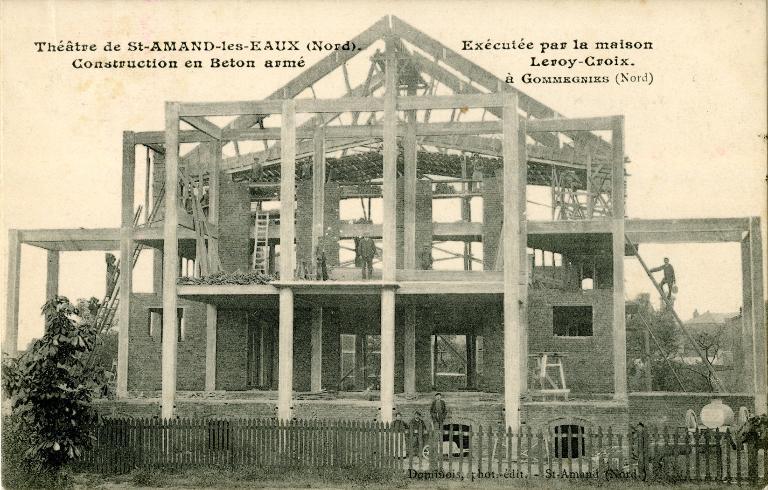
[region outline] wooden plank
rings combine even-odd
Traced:
[[[503,94],[499,93],[489,93],[487,94],[464,94],[441,96],[430,96],[426,95],[414,96],[402,96],[397,98],[396,106],[398,110],[455,109],[487,108],[494,107],[499,107],[503,105]]]
[[[383,98],[377,97],[354,97],[350,96],[333,99],[296,99],[296,112],[301,113],[307,112],[316,113],[362,112],[374,112],[384,110],[385,103]]]
[[[244,101],[209,102],[201,103],[177,103],[180,117],[197,116],[220,116],[247,115],[277,114],[281,113],[284,100],[276,100]]]
[[[186,117],[182,117],[181,119],[195,128],[219,140],[222,140],[222,129],[204,117],[200,116],[188,116]]]
[[[570,118],[527,119],[527,132],[531,133],[540,132],[556,132],[583,131],[592,131],[613,130],[615,116],[606,116],[602,117]]]

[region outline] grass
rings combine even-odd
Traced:
[[[537,488],[558,490],[595,488],[628,490],[637,489],[649,490],[654,489],[710,490],[724,488],[751,488],[747,485],[740,486],[712,483],[669,483],[645,482],[633,479],[617,479],[608,481],[604,478],[509,478],[505,479],[455,478],[412,478],[398,470],[379,470],[362,467],[332,468],[257,468],[233,470],[210,468],[198,468],[186,470],[180,472],[142,469],[123,475],[109,477],[93,474],[79,474],[74,477],[75,488],[94,488],[111,489],[134,488],[164,488],[171,489],[194,488],[327,488],[414,489],[513,488]]]

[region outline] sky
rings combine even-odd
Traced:
[[[301,72],[301,68],[175,71],[74,70],[69,63],[78,53],[36,53],[34,41],[93,43],[164,40],[321,40],[341,42],[357,35],[387,13],[397,16],[498,76],[514,75],[516,87],[564,115],[573,118],[624,114],[626,122],[626,154],[630,156],[627,213],[631,218],[673,218],[766,216],[766,37],[764,2],[665,1],[433,2],[199,2],[143,1],[121,2],[27,2],[8,0],[2,3],[2,75],[0,147],[0,269],[6,278],[7,229],[119,227],[121,144],[123,130],[161,130],[164,126],[164,101],[261,100]],[[741,301],[740,252],[737,244],[706,245],[646,245],[641,250],[647,262],[655,265],[668,255],[677,270],[680,291],[676,305],[683,319],[694,311],[738,312]],[[653,50],[610,53],[633,59],[632,72],[653,74],[653,84],[521,84],[522,74],[614,74],[616,70],[532,68],[530,56],[557,58],[582,56],[571,50],[540,53],[539,42],[588,41],[653,41]],[[23,246],[19,347],[43,331],[39,309],[44,299],[45,251]],[[64,253],[61,258],[60,293],[73,298],[104,295],[104,253]],[[534,41],[534,51],[461,51],[462,41],[521,41]],[[627,258],[627,297],[652,290],[637,264]],[[297,54],[269,53],[276,59],[301,55],[309,67],[327,53],[301,51]],[[269,56],[263,53],[237,55],[262,61]],[[366,74],[352,71],[353,85],[360,83]],[[148,255],[143,256],[137,270],[146,270]],[[147,281],[137,280],[137,291],[148,288]],[[5,279],[0,283],[0,296],[5,297]],[[0,313],[5,318],[5,300]]]

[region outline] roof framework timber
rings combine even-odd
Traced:
[[[423,110],[426,124],[433,109],[455,109],[451,117],[452,123],[457,109],[465,110],[482,106],[487,113],[496,117],[500,115],[499,104],[489,103],[485,95],[512,92],[519,96],[522,117],[530,123],[538,119],[561,119],[561,115],[545,105],[521,92],[424,33],[395,17],[385,17],[351,40],[360,48],[356,51],[339,51],[330,54],[263,100],[206,104],[180,104],[180,112],[184,120],[202,133],[180,131],[180,142],[203,142],[215,138],[223,143],[253,139],[277,141],[279,129],[251,129],[258,123],[263,128],[264,119],[270,114],[281,112],[282,99],[296,97],[308,89],[312,91],[313,99],[296,99],[297,112],[323,112],[308,122],[303,129],[312,128],[318,124],[328,124],[345,112],[353,112],[352,125],[367,126],[371,124],[357,124],[360,114],[366,112],[370,113],[367,123],[376,120],[376,112],[383,110],[383,98],[373,96],[382,83],[371,83],[375,74],[381,75],[377,65],[384,62],[379,50],[373,55],[366,82],[352,89],[346,63],[376,42],[389,37],[396,49],[401,76],[398,83],[422,89],[423,94],[398,98],[398,110]],[[477,135],[497,131],[490,126],[474,126],[475,134],[448,127],[420,127],[421,145],[427,144],[442,151],[447,149],[500,156],[500,143]],[[549,131],[532,131],[528,135],[540,145],[560,150],[559,134],[563,134],[577,145],[606,150],[610,145],[593,133],[568,128]],[[267,165],[274,163],[279,156],[279,141],[262,152],[240,154],[237,148],[237,163],[232,159],[225,159],[222,166],[231,173],[248,170],[255,160]],[[339,99],[325,100],[316,98],[313,84],[340,68],[348,93]],[[380,128],[367,128],[329,131],[327,138],[349,138],[338,147],[329,146],[328,151],[354,148],[355,137],[362,147],[370,143],[372,137],[379,137]],[[162,151],[162,133],[138,134],[137,143],[149,146],[156,151]],[[436,81],[453,92],[462,103],[458,106],[447,98],[431,99]],[[210,122],[204,116],[239,115],[222,129]],[[199,146],[180,159],[182,166],[199,162],[202,155]],[[329,121],[322,114],[335,114]],[[297,138],[312,137],[298,132]],[[430,83],[424,82],[424,76],[430,77]],[[458,132],[462,137],[451,137]]]

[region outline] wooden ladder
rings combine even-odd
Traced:
[[[531,390],[531,393],[541,395],[546,398],[547,395],[553,396],[555,399],[559,396],[563,397],[567,402],[570,391],[567,387],[565,378],[563,360],[563,354],[552,352],[541,352],[541,353],[529,355],[536,360],[535,373],[535,377],[539,385],[539,390]],[[554,379],[549,373],[554,368]]]
[[[715,390],[721,392],[726,391],[723,384],[709,360],[706,356],[693,336],[686,329],[682,321],[674,309],[673,304],[666,295],[648,267],[645,262],[639,254],[637,246],[625,235],[625,240],[630,246],[633,254],[637,259],[660,295],[661,298],[664,303],[682,332],[687,338],[696,351],[712,377]]]
[[[254,227],[254,250],[252,258],[252,269],[258,272],[266,274],[268,272],[269,252],[268,243],[269,223],[270,219],[268,213],[257,213],[255,218]]]

